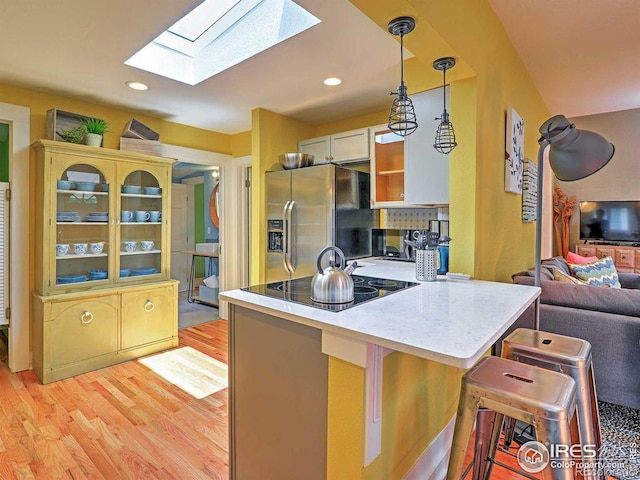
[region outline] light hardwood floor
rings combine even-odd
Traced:
[[[0,368],[0,479],[133,479],[228,479],[228,442],[227,389],[198,400],[169,383],[136,360],[42,386],[31,371],[12,374],[5,368]],[[180,346],[188,346],[227,364],[227,321],[219,320],[180,331]]]
[[[228,439],[227,388],[198,401],[135,360],[43,386],[31,371],[12,374],[5,368],[0,368],[0,480],[19,479],[133,479],[189,480],[194,479],[228,479]],[[227,321],[219,320],[180,330],[180,346],[188,346],[227,364]],[[524,478],[496,465],[491,476],[491,480],[513,480]],[[500,454],[499,459],[513,466],[518,466],[513,458]]]

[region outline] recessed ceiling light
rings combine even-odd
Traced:
[[[130,82],[126,82],[127,86],[135,90],[142,91],[148,90],[149,87],[145,84],[140,82],[132,81],[128,81]]]
[[[325,79],[324,79],[323,83],[328,86],[336,86],[341,84],[342,82],[342,80],[340,78],[336,77],[329,77]]]

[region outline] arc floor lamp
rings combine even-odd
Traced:
[[[568,182],[583,179],[599,171],[612,159],[616,148],[599,134],[585,130],[578,130],[564,115],[556,115],[542,124],[539,131],[542,136],[539,140],[538,165],[536,217],[535,270],[534,285],[540,287],[541,237],[541,232],[543,173],[544,150],[549,146],[549,164],[554,174],[559,180]],[[540,297],[535,301],[534,321],[536,330],[540,329]]]

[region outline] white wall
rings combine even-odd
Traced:
[[[639,133],[640,125],[640,109],[629,110],[581,117],[571,119],[578,129],[591,130],[603,136],[615,146],[615,153],[613,159],[600,171],[585,179],[573,182],[562,182],[555,179],[555,184],[570,196],[575,196],[577,201],[632,200],[640,200],[640,137]],[[579,209],[577,206],[570,224],[570,246],[572,250],[579,241]]]

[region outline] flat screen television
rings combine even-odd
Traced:
[[[580,240],[598,240],[616,242],[640,242],[640,201],[582,201],[580,205]]]

